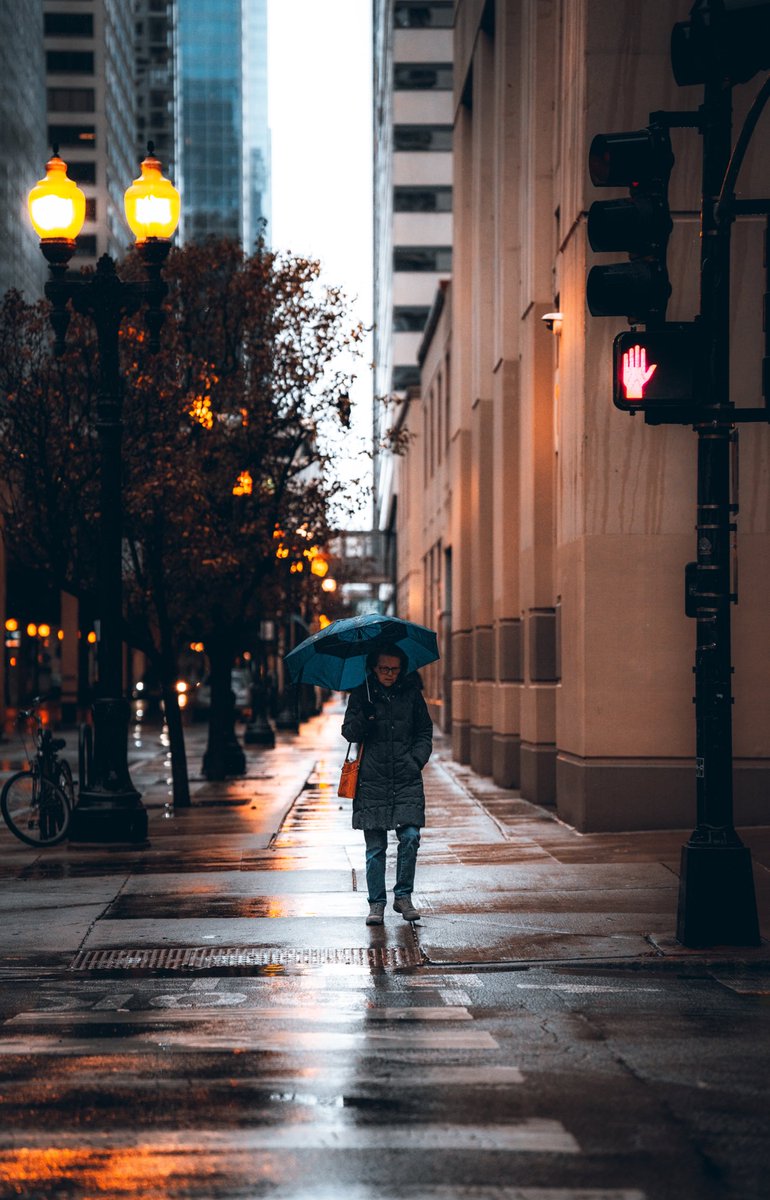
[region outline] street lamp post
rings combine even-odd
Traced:
[[[164,178],[150,142],[141,175],[125,192],[126,216],[145,264],[146,279],[134,281],[120,280],[113,260],[106,254],[100,258],[93,276],[71,278],[67,271],[85,215],[85,197],[67,174],[67,167],[55,149],[45,176],[29,194],[29,213],[51,272],[45,291],[52,306],[51,321],[55,334],[55,353],[63,353],[70,316],[68,304],[95,322],[99,355],[99,380],[96,427],[100,446],[100,489],[98,623],[98,690],[93,707],[94,749],[92,778],[80,781],[79,800],[71,821],[69,839],[84,842],[144,842],[147,835],[147,813],[129,775],[127,752],[130,705],[123,692],[122,645],[122,503],[121,485],[122,387],[119,369],[119,330],[122,319],[145,303],[150,352],[157,352],[163,316],[162,304],[167,288],[160,275],[179,217],[179,195],[171,183]]]

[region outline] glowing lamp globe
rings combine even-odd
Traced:
[[[73,245],[84,223],[86,203],[84,193],[67,174],[67,164],[55,153],[46,165],[46,178],[38,182],[29,193],[28,208],[32,225],[42,242],[63,241]]]
[[[125,191],[124,202],[126,219],[139,245],[151,239],[170,240],[179,222],[180,210],[180,194],[170,181],[163,177],[160,162],[154,155],[151,143],[148,155],[141,164],[141,176]]]

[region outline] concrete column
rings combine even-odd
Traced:
[[[523,270],[522,277],[520,472],[521,500],[520,549],[521,588],[520,596],[524,629],[524,685],[522,691],[520,785],[524,797],[546,805],[555,803],[556,709],[554,552],[555,548],[555,511],[554,347],[552,337],[540,318],[553,307],[553,261],[556,246],[553,185],[553,124],[555,79],[553,5],[533,2],[525,7],[522,23],[522,94],[521,98],[523,219],[527,231],[522,239]]]

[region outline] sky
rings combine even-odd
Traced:
[[[372,318],[372,112],[371,3],[367,0],[268,0],[268,64],[269,120],[272,144],[272,228],[269,232],[272,247],[320,259],[325,281],[342,286],[352,303],[353,316],[371,327]],[[372,392],[371,347],[368,343],[351,397],[354,403],[354,436],[347,443],[370,445]],[[357,518],[344,522],[348,527],[367,528],[371,522],[368,502]],[[362,460],[342,455],[341,471],[360,473]]]

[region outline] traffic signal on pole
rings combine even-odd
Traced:
[[[704,385],[704,351],[699,326],[695,323],[683,323],[643,332],[632,330],[619,333],[613,342],[613,404],[623,411],[655,414],[661,422],[693,419],[693,411],[708,400]]]
[[[709,82],[720,82],[734,84],[748,81],[759,71],[770,67],[770,4],[755,0],[696,0],[690,12],[690,18],[674,26],[671,39],[671,57],[674,75],[678,85],[683,86]]]
[[[626,251],[629,262],[591,268],[587,283],[587,303],[593,316],[625,315],[630,321],[651,324],[662,324],[671,290],[666,264],[666,251],[672,224],[668,203],[668,183],[674,160],[668,130],[657,126],[650,126],[637,131],[596,135],[592,141],[589,154],[589,170],[592,183],[598,187],[628,187],[628,198],[593,202],[588,214],[588,237],[592,250],[602,252]]]

